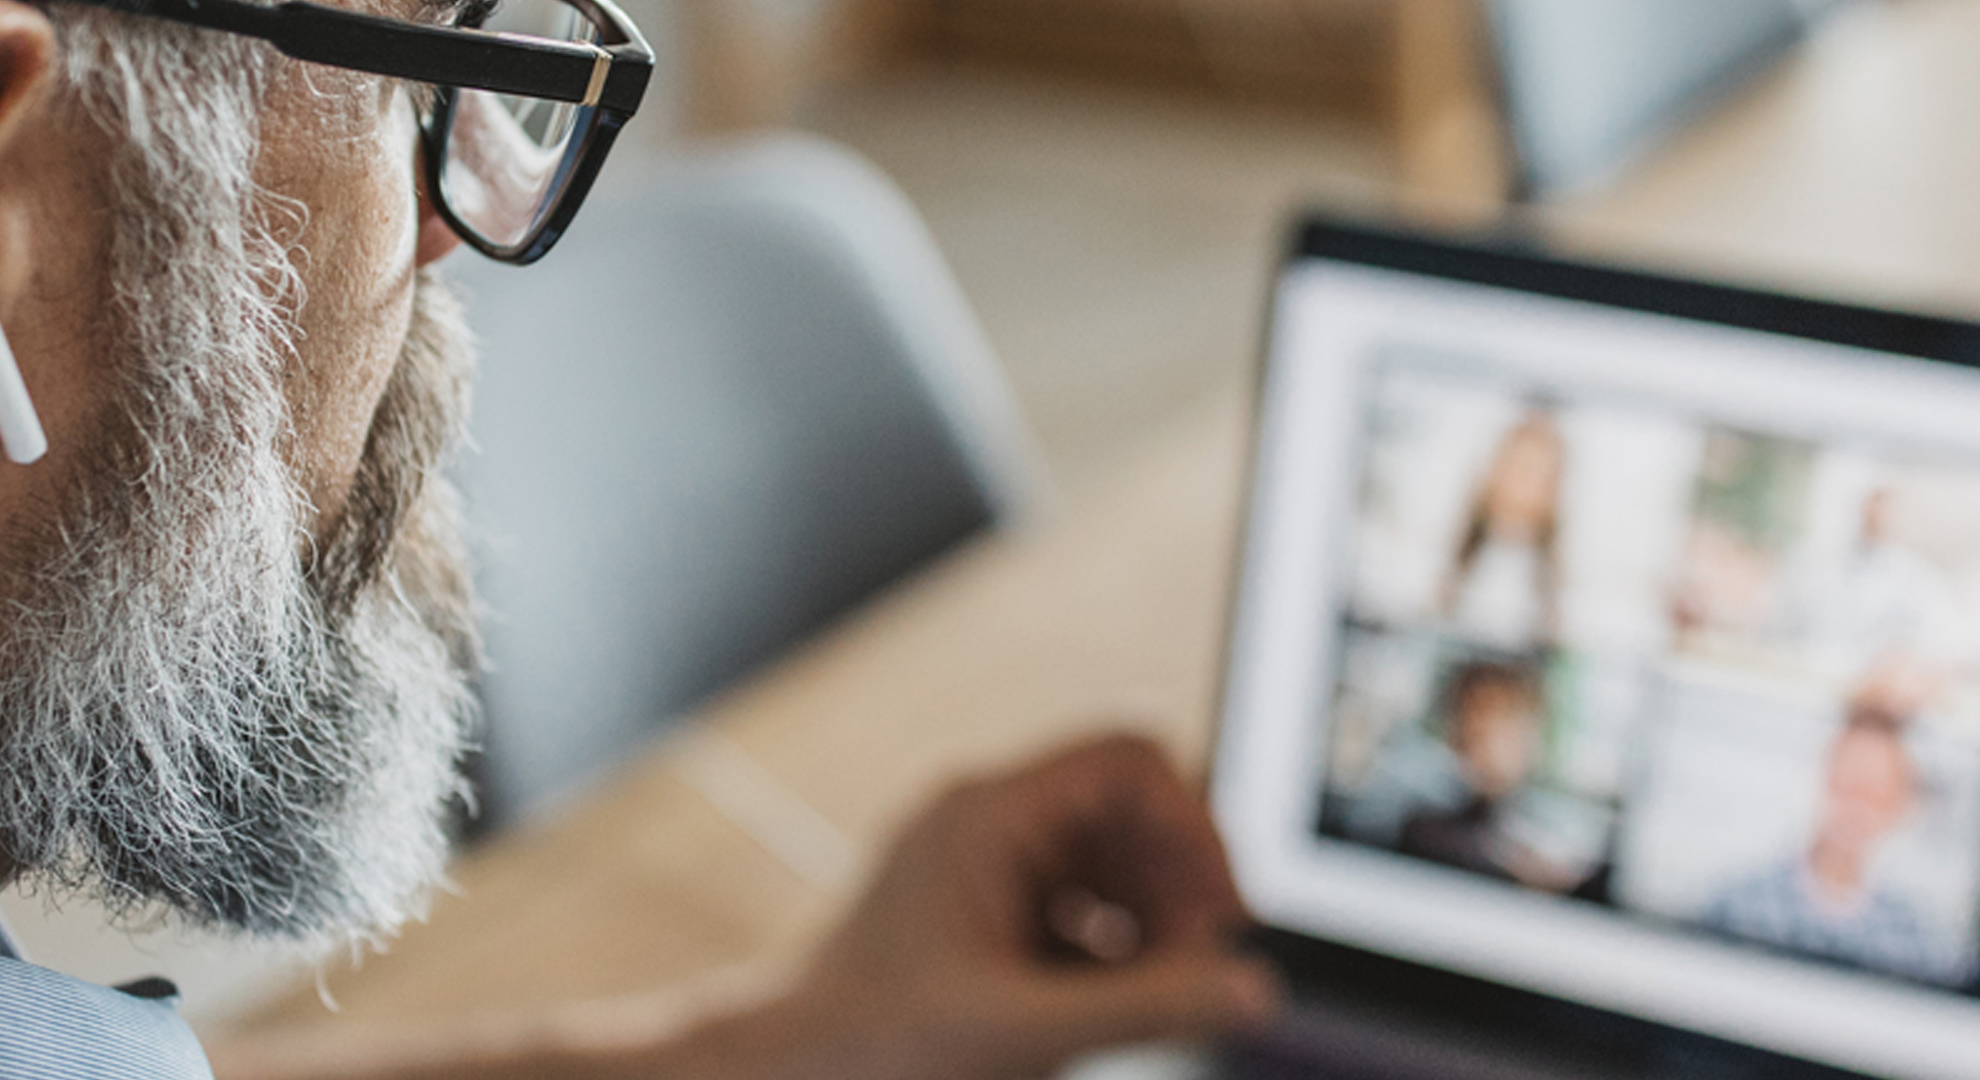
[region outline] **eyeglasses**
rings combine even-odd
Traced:
[[[265,40],[291,58],[426,84],[433,88],[422,117],[427,193],[444,219],[467,243],[496,260],[524,266],[542,257],[568,228],[619,132],[641,103],[654,66],[653,53],[631,20],[609,0],[468,0],[456,25],[434,26],[373,16],[296,0],[265,6],[241,0],[77,0],[125,13],[154,17]]]

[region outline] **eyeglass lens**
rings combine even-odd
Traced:
[[[457,95],[439,178],[442,196],[458,220],[495,246],[508,247],[523,242],[556,201],[580,152],[579,142],[590,123],[592,110],[576,104],[462,88]],[[483,26],[485,30],[561,40],[596,42],[599,29],[578,9],[559,0],[503,0]]]

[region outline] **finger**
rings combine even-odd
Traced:
[[[1277,975],[1261,961],[1218,954],[1170,958],[1113,968],[1096,968],[1027,984],[1024,990],[1006,999],[1021,1012],[1012,1018],[1019,1044],[1037,1048],[1041,1065],[1052,1065],[1083,1053],[1133,1042],[1206,1040],[1257,1029],[1269,1024],[1279,1010],[1282,993]]]

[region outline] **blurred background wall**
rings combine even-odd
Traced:
[[[1902,273],[1908,295],[1956,305],[1966,293],[1917,240],[1968,235],[1953,204],[1968,169],[1956,133],[1973,96],[1954,59],[1974,24],[1971,0],[638,0],[666,43],[666,107],[643,117],[636,142],[662,157],[711,138],[797,127],[842,142],[892,175],[924,216],[987,328],[1059,479],[1078,484],[1192,401],[1239,390],[1254,351],[1261,295],[1286,216],[1301,203],[1440,222],[1479,223],[1538,207],[1547,228],[1617,254],[1700,259],[1734,272],[1874,293]],[[1789,220],[1836,222],[1839,214],[1871,235],[1819,251]],[[1870,170],[1932,186],[1932,195],[1840,180]],[[1676,174],[1702,168],[1718,174],[1693,184]],[[638,185],[629,167],[609,180]]]

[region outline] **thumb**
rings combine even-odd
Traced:
[[[1022,1004],[1029,1043],[1055,1062],[1089,1051],[1134,1042],[1209,1038],[1264,1026],[1277,1014],[1282,991],[1277,975],[1266,962],[1215,952],[1151,957],[1121,966],[1088,968],[1040,981]]]

